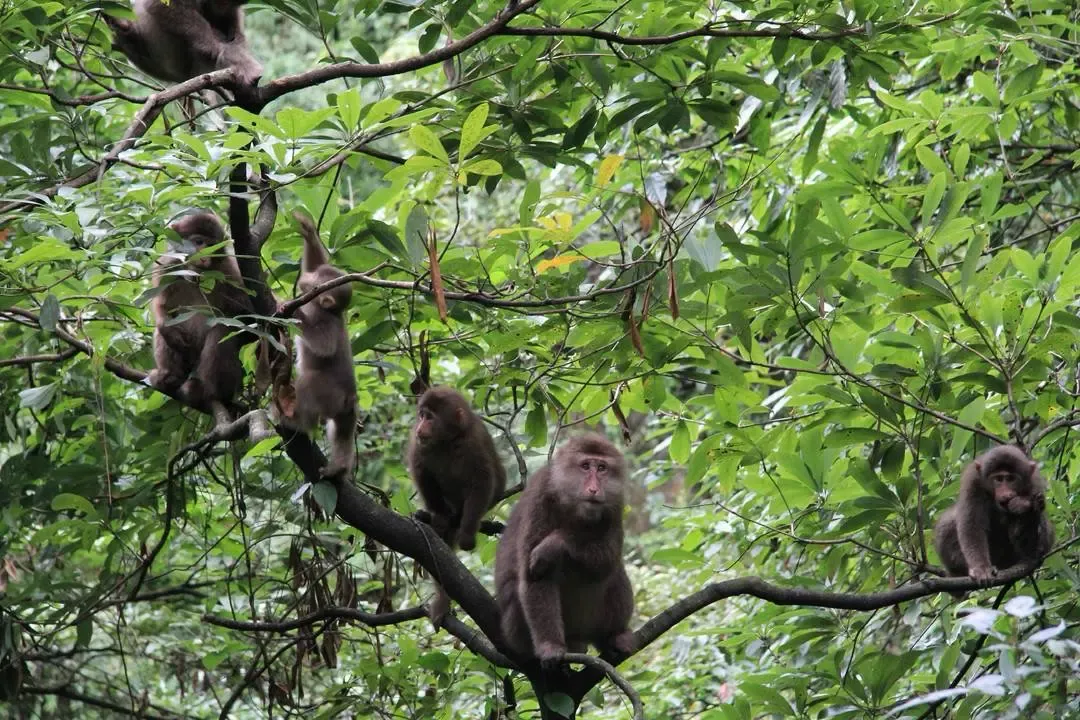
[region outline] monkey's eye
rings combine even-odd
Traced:
[[[597,470],[600,472],[605,472],[607,469],[607,464],[601,461],[597,463]]]
[[[591,464],[589,460],[585,460],[581,462],[580,466],[582,470],[588,471],[590,468],[590,464]]]

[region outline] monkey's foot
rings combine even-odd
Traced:
[[[183,384],[185,379],[183,376],[156,368],[147,374],[145,382],[150,386],[167,393],[172,394],[176,393]]]
[[[997,570],[991,565],[986,567],[971,567],[969,570],[969,577],[981,586],[987,586],[993,583],[997,575]]]
[[[320,468],[319,471],[320,478],[324,480],[351,479],[351,470],[348,466],[335,463],[331,463]]]
[[[535,654],[544,669],[549,671],[557,668],[562,664],[562,660],[566,653],[566,647],[563,645],[545,641],[536,644]]]
[[[627,630],[618,634],[612,638],[611,643],[612,648],[621,654],[628,655],[633,653],[636,648],[636,641],[632,632]]]
[[[441,587],[439,587],[434,598],[431,601],[428,608],[428,616],[434,630],[438,630],[442,627],[450,607],[450,598]]]

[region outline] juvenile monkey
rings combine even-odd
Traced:
[[[240,347],[253,338],[222,324],[212,324],[208,315],[233,317],[253,312],[234,254],[226,248],[192,259],[182,259],[183,255],[191,255],[225,241],[224,228],[215,214],[205,211],[196,211],[179,217],[169,227],[180,235],[183,253],[169,252],[156,262],[153,271],[153,286],[160,289],[153,301],[155,369],[147,376],[149,384],[168,393],[177,395],[188,404],[198,409],[213,413],[218,423],[229,422],[230,416],[225,406],[237,393],[243,384],[243,367],[239,358]],[[200,282],[209,273],[218,274],[210,291],[204,289]],[[184,314],[184,319],[174,320]]]
[[[623,564],[623,535],[622,514],[626,466],[621,452],[605,438],[596,434],[586,434],[572,438],[555,452],[551,462],[532,475],[512,512],[497,549],[495,575],[497,597],[504,640],[515,653],[538,658],[545,667],[556,666],[566,652],[584,652],[589,643],[603,650],[631,653],[634,648],[634,637],[628,627],[634,604],[632,589]]]
[[[1048,553],[1054,541],[1054,532],[1045,512],[1045,482],[1037,470],[1037,464],[1015,445],[995,447],[971,462],[962,473],[958,501],[942,514],[935,527],[935,547],[949,573],[955,576],[967,575],[980,584],[989,584],[1000,569],[1038,560]]]
[[[248,0],[172,0],[167,4],[157,0],[132,0],[135,21],[103,16],[113,32],[113,43],[138,67],[151,76],[167,82],[181,82],[201,74],[229,67],[236,68],[239,93],[257,86],[263,71],[261,65],[250,52],[243,30],[242,7]]]
[[[307,432],[325,420],[331,451],[330,464],[320,471],[324,477],[343,476],[351,480],[355,463],[355,432],[357,416],[357,395],[351,346],[344,316],[352,297],[352,285],[346,283],[324,292],[299,308],[300,334],[296,343],[298,376],[295,385],[295,407],[291,418],[283,418],[287,424]],[[344,275],[343,271],[330,265],[328,252],[323,245],[311,220],[301,213],[295,213],[304,242],[298,291],[302,295],[320,285]]]
[[[505,488],[506,476],[492,439],[483,422],[462,395],[449,387],[432,387],[423,394],[418,403],[417,419],[412,431],[407,452],[407,462],[413,481],[430,516],[430,525],[450,546],[470,550],[477,544],[475,539],[482,518],[501,496]],[[440,586],[430,608],[431,621],[438,626],[449,607],[449,599]]]

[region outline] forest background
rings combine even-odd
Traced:
[[[265,0],[247,5],[247,34],[264,67],[265,107],[257,114],[221,103],[219,72],[161,92],[111,47],[100,12],[124,3],[5,0],[0,10],[0,436],[0,694],[11,717],[562,717],[629,718],[639,702],[652,719],[1080,717],[1076,534],[1080,317],[1080,195],[1072,172],[1080,155],[1080,13],[1070,1],[848,0],[695,2],[630,0],[406,1]],[[632,460],[625,557],[635,593],[639,650],[607,675],[594,663],[541,692],[497,647],[491,577],[496,536],[457,558],[407,515],[419,505],[401,460],[425,357],[433,381],[460,387],[486,417],[514,486],[545,462],[556,442],[583,427],[602,427]],[[279,297],[292,297],[301,240],[290,213],[303,208],[316,219],[336,265],[355,274],[349,323],[363,423],[354,483],[319,483],[312,446],[228,433],[141,382],[151,366],[148,276],[172,217],[194,206],[228,217],[237,248]],[[942,591],[972,588],[967,579],[943,580],[929,532],[974,453],[1018,440],[1041,462],[1058,543],[1037,575],[957,599]],[[434,634],[422,614],[436,566],[459,607],[447,629]],[[264,170],[264,193],[228,190],[253,167]],[[187,124],[176,100],[195,93],[198,118]],[[252,384],[244,399],[250,408],[267,404]],[[254,375],[254,344],[242,356]],[[513,497],[492,513],[505,520]]]

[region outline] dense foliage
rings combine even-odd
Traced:
[[[246,6],[248,36],[266,68],[260,112],[226,105],[208,75],[165,93],[114,49],[100,10],[122,15],[125,3],[15,0],[0,4],[0,188],[0,695],[13,717],[451,717],[572,715],[629,718],[635,693],[651,718],[1079,717],[1075,529],[1080,323],[1080,191],[1071,173],[1080,154],[1080,12],[1070,0],[676,1],[263,0]],[[633,464],[626,551],[643,649],[617,663],[629,693],[590,667],[546,692],[499,653],[490,595],[495,536],[454,557],[407,515],[418,505],[401,458],[426,357],[432,380],[460,387],[488,419],[513,485],[542,464],[559,440],[587,425],[619,439]],[[260,197],[229,185],[230,173],[261,170],[281,209],[259,256],[274,294],[292,298],[301,240],[290,214],[301,207],[316,218],[336,264],[354,274],[350,326],[363,423],[354,483],[319,483],[309,445],[211,435],[212,421],[142,383],[151,363],[148,277],[171,218],[191,206],[218,210],[240,246]],[[956,599],[942,589],[972,589],[968,580],[945,581],[930,541],[933,519],[955,499],[960,470],[984,448],[1019,440],[1043,466],[1058,544],[1036,575]],[[421,567],[444,571],[459,621],[434,634],[422,614],[432,583]],[[247,407],[265,407],[249,344]],[[196,116],[190,123],[176,101],[194,92]],[[249,324],[275,338],[266,307]]]

